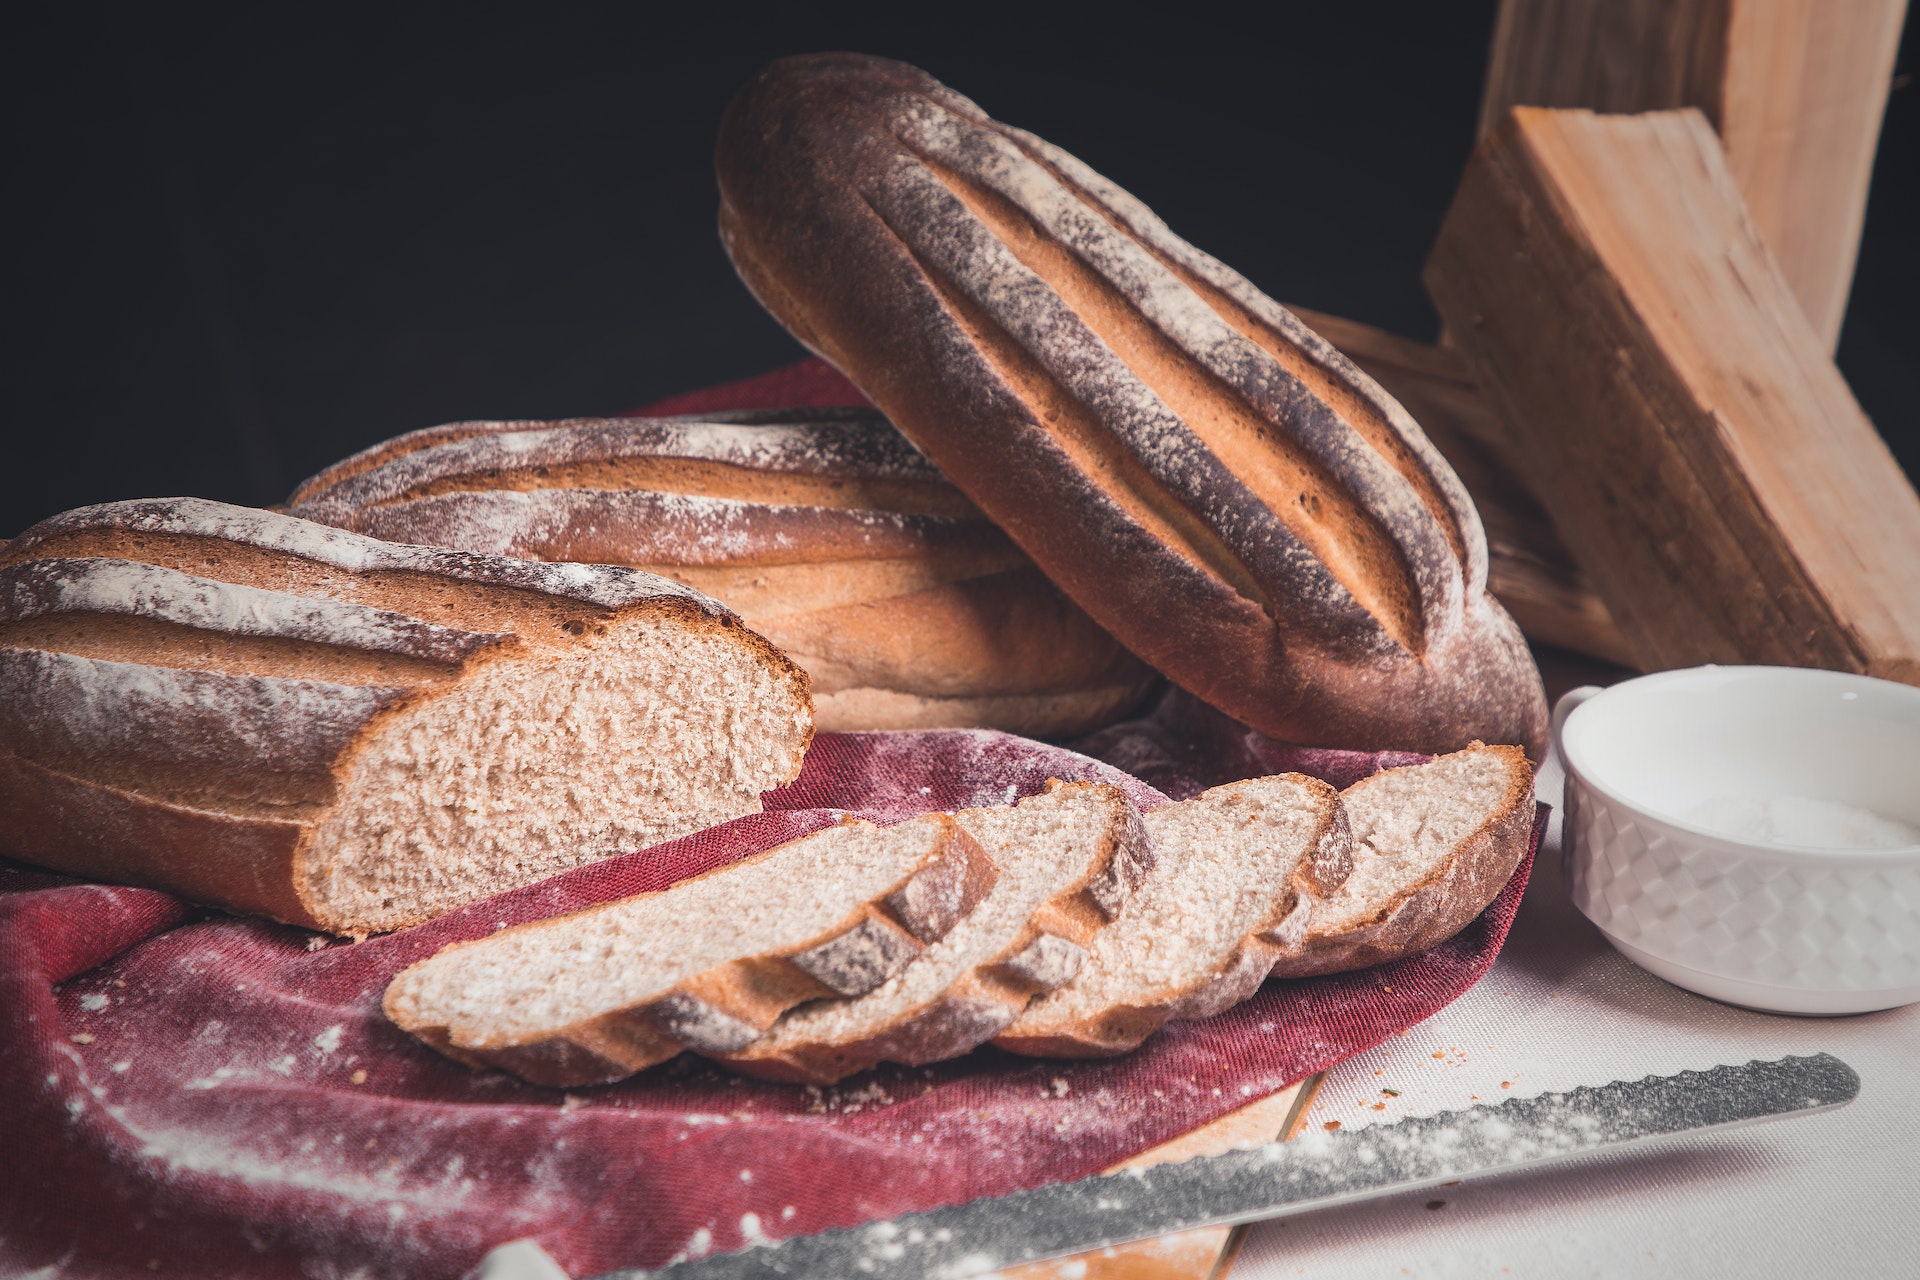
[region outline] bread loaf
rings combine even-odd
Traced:
[[[719,604],[682,585],[624,568],[549,565],[382,542],[287,516],[190,498],[89,506],[39,524],[0,550],[0,854],[82,875],[166,888],[207,902],[351,935],[397,928],[564,869],[675,837],[760,808],[760,792],[794,778],[813,729],[806,675]]]
[[[1529,846],[1535,810],[1532,767],[1517,748],[1476,745],[1420,765],[1381,771],[1340,793],[1354,839],[1352,870],[1339,887],[1315,902],[1303,933],[1272,965],[1273,976],[1292,977],[1352,970],[1417,954],[1451,937],[1483,911],[1512,876]]]
[[[1327,783],[1302,775],[1287,774],[1227,784],[1145,814],[1143,822],[1154,850],[1154,865],[1121,918],[1098,933],[1079,972],[1069,984],[1037,998],[994,1043],[1013,1052],[1054,1057],[1102,1056],[1129,1051],[1170,1019],[1207,1017],[1238,1004],[1258,990],[1281,951],[1304,935],[1315,899],[1338,888],[1352,867],[1351,833],[1338,797]]]
[[[1126,911],[1137,887],[1152,867],[1153,853],[1137,812],[1121,790],[1107,784],[1054,782],[1048,791],[1007,808],[963,810],[953,816],[986,850],[1000,870],[992,891],[951,931],[878,988],[857,998],[818,1001],[789,1012],[766,1034],[737,1053],[715,1055],[741,1071],[761,1077],[826,1084],[885,1060],[916,1065],[959,1056],[1007,1028],[1035,994],[1056,988],[1075,976],[1097,931]]]
[[[982,726],[1047,737],[1087,732],[1137,705],[1155,676],[1087,617],[878,413],[864,408],[720,413],[700,418],[463,423],[411,433],[350,458],[300,486],[289,502],[292,514],[385,539],[532,559],[627,564],[674,578],[726,602],[811,673],[819,726],[842,730]]]
[[[1539,678],[1517,628],[1488,594],[1485,533],[1459,481],[1401,407],[1337,351],[1237,274],[1177,238],[1147,208],[1060,149],[990,119],[970,101],[907,65],[847,53],[782,59],[758,75],[726,109],[717,149],[721,236],[744,282],[797,337],[836,365],[1098,622],[1174,681],[1264,733],[1300,743],[1446,751],[1478,738],[1542,749],[1547,711]]]
[[[887,828],[852,820],[656,892],[625,899],[453,945],[399,973],[389,985],[382,1005],[392,1021],[448,1055],[471,1065],[503,1068],[535,1083],[565,1086],[608,1082],[673,1057],[687,1047],[714,1052],[738,1051],[756,1039],[789,1007],[812,998],[859,996],[887,980],[966,916],[995,882],[997,869],[982,848],[949,815],[935,814]]]

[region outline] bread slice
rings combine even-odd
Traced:
[[[1314,905],[1304,935],[1271,967],[1273,976],[1304,976],[1362,968],[1421,952],[1453,936],[1483,910],[1509,880],[1528,848],[1534,816],[1533,771],[1519,747],[1475,745],[1419,765],[1382,771],[1349,787],[1341,796],[1353,832],[1353,871],[1336,891]]]
[[[994,1043],[1013,1052],[1054,1057],[1102,1056],[1131,1050],[1169,1019],[1210,1016],[1246,999],[1262,983],[1282,947],[1299,941],[1316,896],[1336,890],[1351,868],[1351,838],[1345,813],[1334,790],[1324,782],[1297,773],[1230,783],[1147,813],[1144,822],[1155,851],[1155,864],[1124,916],[1098,934],[1078,975],[1068,985],[1036,999]]]
[[[789,1012],[769,1033],[739,1052],[719,1056],[742,1072],[766,1078],[829,1083],[885,1060],[916,1065],[957,1056],[990,1039],[1014,1021],[1033,995],[1072,980],[1097,932],[1124,912],[1152,865],[1153,853],[1137,812],[1121,790],[1109,784],[1053,782],[1048,791],[1009,808],[964,810],[954,816],[990,853],[1001,873],[989,895],[945,937],[881,986],[859,998],[818,1002]]]
[[[540,1085],[604,1084],[672,1057],[688,1047],[710,1052],[737,1052],[759,1037],[783,1011],[810,998],[860,996],[892,976],[970,913],[996,881],[997,869],[979,844],[948,814],[933,814],[888,828],[854,819],[672,886],[448,947],[396,975],[383,998],[388,1018],[439,1050],[470,1065],[499,1067]]]
[[[608,566],[554,565],[387,543],[279,514],[187,498],[86,507],[41,523],[0,550],[0,854],[86,876],[158,887],[231,908],[351,935],[404,927],[501,890],[759,810],[761,793],[795,777],[813,728],[806,674],[714,600],[658,576]]]
[[[673,578],[724,601],[810,673],[820,728],[854,730],[983,726],[1038,736],[1072,736],[1108,722],[1139,702],[1156,675],[1090,619],[879,413],[868,408],[729,411],[685,417],[469,422],[425,429],[377,445],[304,482],[289,500],[292,514],[376,537],[528,559],[630,565]]]

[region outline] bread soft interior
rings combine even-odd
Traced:
[[[1315,907],[1310,927],[1311,936],[1325,936],[1364,924],[1399,903],[1408,893],[1439,874],[1464,843],[1498,813],[1515,785],[1514,763],[1506,753],[1488,749],[1468,749],[1419,765],[1385,771],[1362,780],[1342,794],[1354,840],[1353,869],[1341,888]]]
[[[345,765],[337,801],[306,847],[304,885],[318,913],[377,930],[402,926],[501,890],[616,854],[667,840],[760,809],[759,793],[792,777],[808,733],[807,712],[786,679],[725,629],[644,615],[610,620],[598,637],[483,662],[463,679],[435,686],[372,725]]]
[[[526,926],[448,950],[402,974],[387,1005],[406,1025],[445,1027],[456,1046],[490,1048],[535,1042],[574,1024],[652,1002],[695,975],[744,957],[790,954],[823,939],[865,905],[889,892],[933,856],[944,836],[940,822],[922,818],[887,829],[858,821],[837,826],[660,891]]]
[[[1000,871],[994,887],[966,918],[888,981],[861,997],[818,1001],[791,1011],[743,1057],[771,1056],[790,1047],[847,1045],[882,1035],[935,1002],[977,968],[996,963],[1026,944],[1030,919],[1042,905],[1093,877],[1114,844],[1115,805],[1101,787],[1065,786],[1004,809],[968,809],[953,815],[990,855]],[[1000,1027],[976,1027],[980,1041],[992,1036]]]
[[[1155,852],[1155,864],[1119,918],[1096,934],[1080,972],[1069,985],[1038,998],[1012,1029],[1015,1035],[1040,1034],[1082,1022],[1118,1007],[1143,1006],[1175,997],[1215,976],[1233,960],[1248,937],[1284,918],[1296,899],[1289,880],[1327,826],[1333,796],[1298,776],[1281,775],[1226,785],[1144,815]]]

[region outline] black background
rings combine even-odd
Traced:
[[[1100,5],[1083,24],[1042,24],[1037,7],[907,6],[855,18],[793,5],[757,18],[733,2],[657,21],[644,6],[534,13],[472,8],[346,19],[337,10],[213,17],[77,6],[43,13],[6,34],[5,447],[0,449],[0,536],[81,503],[179,493],[266,504],[333,459],[400,431],[470,417],[547,417],[621,411],[668,393],[762,371],[802,354],[736,281],[713,232],[712,136],[724,101],[760,64],[786,53],[845,47],[914,61],[1005,119],[1060,143],[1150,203],[1175,229],[1279,298],[1430,339],[1437,325],[1418,273],[1471,144],[1495,0],[1267,6],[1259,28],[1162,6],[1149,22]],[[1889,109],[1840,364],[1910,475],[1920,474],[1920,93],[1906,84],[1916,45],[1909,29]]]

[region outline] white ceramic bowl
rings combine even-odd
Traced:
[[[1712,998],[1768,1011],[1828,1015],[1878,1010],[1920,1001],[1920,773],[1920,688],[1849,674],[1779,667],[1708,666],[1641,677],[1605,690],[1589,687],[1568,692],[1554,709],[1554,744],[1567,773],[1563,857],[1572,899],[1622,953],[1664,979]],[[1905,831],[1855,815],[1861,810],[1905,826]]]

